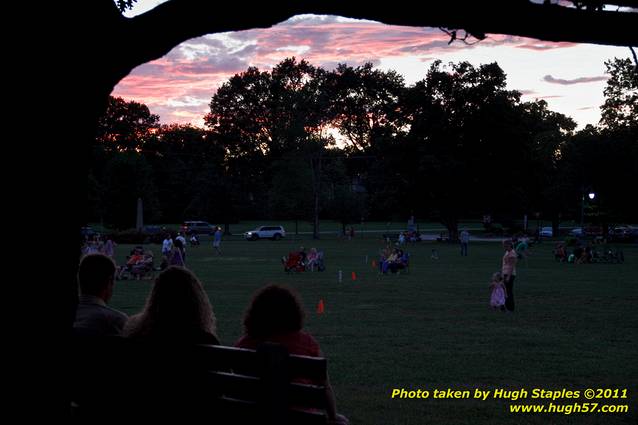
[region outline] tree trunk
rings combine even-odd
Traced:
[[[458,242],[458,220],[454,218],[448,218],[444,220],[443,219],[443,223],[447,229],[448,230],[449,240],[450,243],[454,242]]]
[[[313,239],[319,239],[319,194],[318,190],[316,190],[314,196],[314,207],[313,228]]]
[[[553,215],[552,218],[552,235],[555,237],[560,236],[560,217],[559,219],[558,215]]]
[[[600,225],[602,233],[602,235],[606,240],[609,236],[609,228],[610,230],[609,220],[605,214],[602,219]]]
[[[314,208],[313,217],[313,239],[319,239],[319,203],[320,195],[321,173],[321,159],[323,148],[321,146],[317,160],[317,164],[315,167],[314,158],[310,159],[312,173],[313,185]]]

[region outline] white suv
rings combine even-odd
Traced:
[[[244,235],[247,240],[255,240],[267,238],[270,238],[274,240],[278,240],[285,237],[285,229],[281,226],[262,226],[247,232]]]

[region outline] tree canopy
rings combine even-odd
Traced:
[[[112,98],[101,123],[95,164],[90,173],[90,192],[95,214],[120,225],[125,224],[108,211],[123,212],[120,200],[143,195],[165,222],[197,218],[220,222],[250,218],[309,220],[318,224],[318,216],[340,220],[344,225],[363,219],[384,220],[417,216],[441,221],[455,237],[459,219],[489,215],[501,222],[539,213],[557,223],[561,217],[576,217],[582,185],[596,186],[608,220],[624,220],[632,215],[616,177],[627,180],[636,160],[635,81],[628,72],[631,64],[624,60],[610,61],[601,126],[574,133],[576,125],[572,119],[549,109],[546,101],[522,102],[520,92],[507,89],[507,77],[496,62],[475,66],[465,62],[444,64],[435,60],[424,79],[408,87],[396,73],[375,71],[369,63],[354,68],[341,63],[334,71],[328,71],[289,57],[267,72],[252,67],[230,78],[212,95],[206,130],[180,125],[159,126],[155,117],[144,105]],[[137,174],[128,188],[114,174],[128,175],[124,164],[137,164]],[[118,194],[114,187],[126,188],[130,195]],[[142,157],[133,163],[131,153]]]

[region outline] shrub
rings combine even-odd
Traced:
[[[578,242],[578,238],[574,237],[566,237],[565,242],[565,246],[570,246],[568,247],[575,246],[576,246]]]
[[[489,224],[484,224],[486,234],[488,235],[501,236],[504,234],[504,230],[501,226],[492,224],[493,223],[487,223]]]
[[[142,232],[138,232],[137,229],[126,229],[113,234],[113,239],[115,243],[122,244],[143,244],[146,237]]]

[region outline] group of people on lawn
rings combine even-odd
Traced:
[[[150,250],[146,250],[141,246],[136,246],[126,258],[125,264],[117,268],[116,279],[122,279],[129,275],[133,276],[136,279],[141,279],[150,272],[156,270],[154,260],[154,253]],[[172,238],[170,234],[166,233],[162,243],[162,260],[157,270],[163,270],[172,265],[177,266],[186,267],[186,250],[187,240],[182,232],[178,232],[176,237]],[[81,254],[85,256],[98,253],[103,254],[115,261],[115,248],[117,245],[108,235],[104,240],[98,235],[91,238],[87,238],[84,243],[81,250]],[[218,227],[213,237],[213,246],[218,254],[221,255],[221,251],[220,247],[222,231]],[[198,236],[194,234],[189,237],[189,244],[194,247],[201,245]]]
[[[389,244],[380,252],[379,269],[380,273],[387,274],[388,272],[395,273],[399,272],[409,266],[409,254],[405,252],[398,246],[393,248]]]
[[[126,258],[126,263],[118,267],[115,276],[118,280],[127,278],[130,276],[137,280],[141,280],[146,276],[154,277],[154,271],[156,271],[153,252],[150,250],[146,250],[141,246],[135,246]],[[186,239],[181,232],[173,239],[168,233],[162,243],[162,260],[157,270],[163,270],[172,265],[185,267],[186,263]]]
[[[282,262],[286,270],[303,271],[323,271],[325,267],[323,261],[323,251],[319,251],[314,247],[307,253],[305,247],[301,246],[299,251],[292,251],[286,256],[282,257]]]
[[[114,257],[114,251],[116,244],[109,235],[103,238],[99,233],[95,235],[90,237],[89,236],[85,237],[81,250],[82,255],[92,254],[93,253],[101,253],[112,258]]]
[[[397,240],[400,245],[402,245],[406,243],[407,242],[416,242],[420,241],[421,236],[419,232],[415,230],[410,230],[406,231],[400,232]]]

